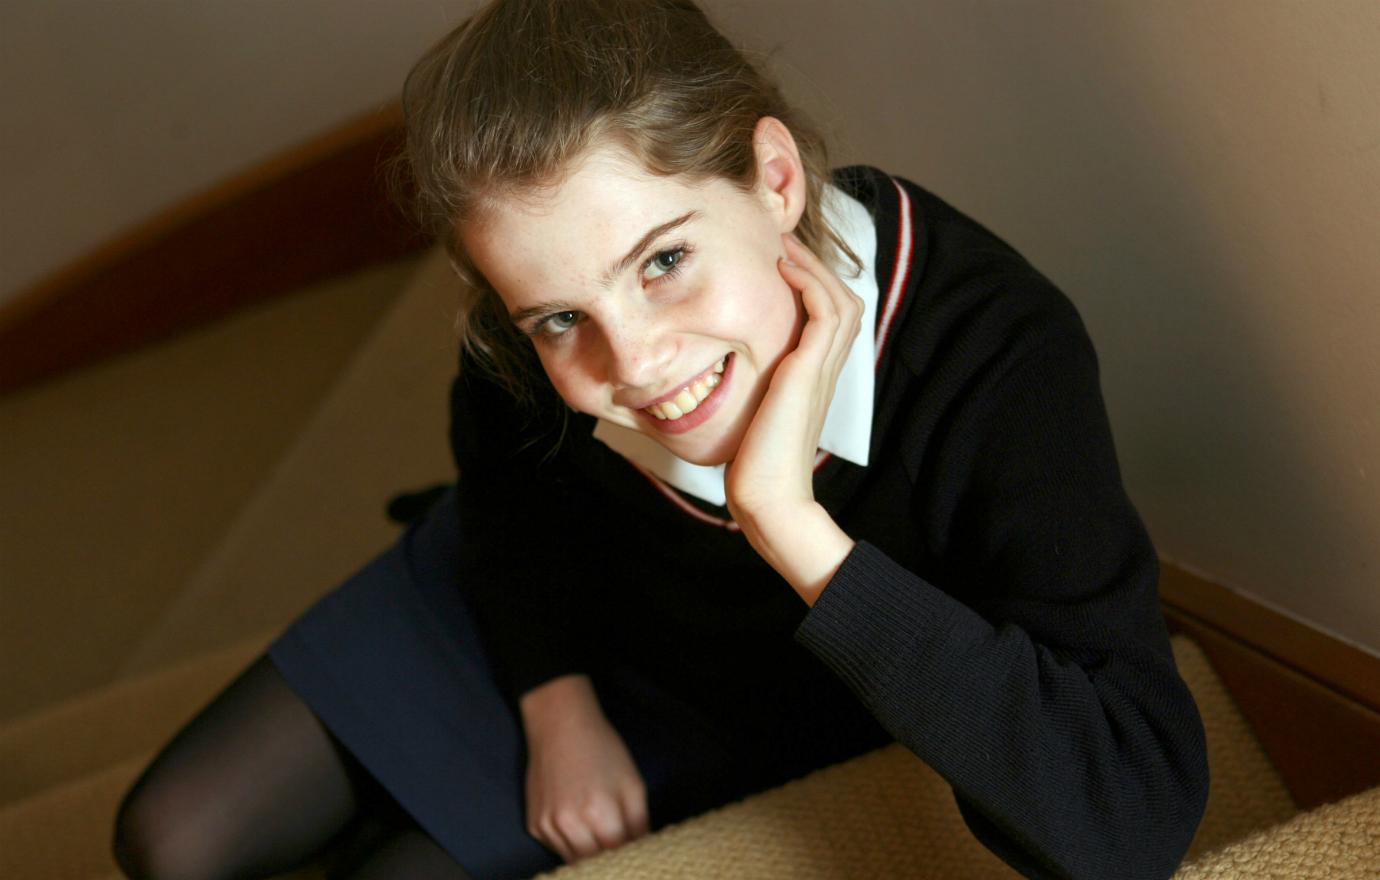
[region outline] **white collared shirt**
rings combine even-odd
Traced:
[[[875,382],[874,370],[876,339],[869,329],[876,326],[878,287],[874,273],[876,250],[876,227],[865,206],[836,187],[826,184],[823,191],[824,214],[832,227],[860,259],[863,265],[857,276],[840,277],[844,284],[864,301],[863,331],[858,334],[842,369],[819,441],[820,450],[866,467],[870,448]],[[600,419],[592,435],[638,466],[676,488],[719,507],[727,504],[724,483],[725,465],[707,466],[693,464],[677,457],[646,434]]]

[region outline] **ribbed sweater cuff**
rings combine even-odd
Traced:
[[[927,632],[933,632],[945,615],[946,595],[903,568],[875,546],[859,540],[795,632],[795,639],[815,654],[864,699],[885,690],[895,669],[911,651],[915,641]]]

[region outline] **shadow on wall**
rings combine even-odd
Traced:
[[[880,165],[930,187],[1010,240],[1076,300],[1097,345],[1127,483],[1163,554],[1353,640],[1380,650],[1380,602],[1374,589],[1380,558],[1380,496],[1369,482],[1380,465],[1380,362],[1373,341],[1380,333],[1380,218],[1380,114],[1373,113],[1380,9],[1364,3],[1294,4],[1279,2],[1035,5],[980,2],[959,6],[930,2],[814,4],[806,15],[794,3],[720,4],[727,27],[771,54],[793,94],[819,93],[816,115],[843,135],[839,159]]]

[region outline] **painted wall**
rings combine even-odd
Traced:
[[[709,4],[729,31],[772,56],[791,90],[835,131],[838,160],[876,163],[928,186],[1012,241],[1078,303],[1102,355],[1104,385],[1128,484],[1163,554],[1311,622],[1380,652],[1380,168],[1380,5],[1368,0],[1185,0],[1028,3],[1005,0],[718,0]],[[141,216],[394,95],[411,58],[469,9],[469,3],[349,0],[199,2],[12,0],[0,8],[0,81],[7,84],[3,138],[0,296],[8,294]]]
[[[459,20],[466,6],[434,0],[3,0],[0,4],[0,86],[0,301],[158,210],[361,113],[394,99],[412,61]]]

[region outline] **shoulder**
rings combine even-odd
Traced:
[[[898,349],[913,373],[932,370],[938,357],[976,370],[995,361],[1012,364],[1051,355],[1095,365],[1095,354],[1080,314],[1067,295],[1013,246],[979,222],[928,191],[908,181],[898,180],[898,185],[910,200],[913,217],[914,275],[912,308],[898,332]]]
[[[1068,297],[1015,248],[978,221],[916,183],[869,166],[853,166],[835,171],[834,183],[870,210],[877,230],[876,278],[886,307],[879,316],[879,337],[883,343],[882,374],[901,372],[914,379],[940,372],[971,372],[999,362],[1013,363],[1056,352],[1095,368],[1095,354],[1078,311]]]

